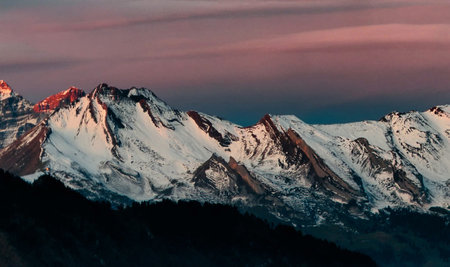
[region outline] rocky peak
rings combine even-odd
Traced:
[[[428,111],[432,113],[441,117],[444,117],[446,115],[446,111],[444,111],[444,108],[446,107],[437,106],[430,108]]]
[[[3,80],[0,80],[0,90],[3,91],[9,91],[11,92],[12,90],[8,84]]]
[[[4,80],[0,80],[0,100],[6,99],[7,98],[11,96],[13,92],[11,88]]]
[[[56,109],[67,105],[73,103],[83,96],[85,95],[84,91],[73,86],[66,90],[51,96],[35,104],[34,109],[35,112],[50,112]]]
[[[36,125],[42,118],[33,112],[33,105],[21,96],[13,92],[10,86],[4,81],[0,79],[0,149],[10,144]]]
[[[115,87],[109,85],[105,83],[101,83],[89,94],[90,98],[94,98],[100,96],[108,98],[111,100],[120,100],[120,99],[128,97],[129,91],[130,93],[130,89],[119,89]]]
[[[75,101],[79,98],[85,95],[84,91],[76,87],[72,86],[70,88],[65,91],[64,91],[63,95],[64,95],[68,98],[69,98],[71,102]]]
[[[259,121],[255,126],[262,125],[264,126],[266,130],[269,134],[273,140],[279,139],[281,135],[281,133],[277,127],[274,123],[271,116],[269,114],[265,114]]]
[[[379,121],[384,122],[388,122],[393,121],[391,120],[395,117],[399,117],[403,114],[405,113],[402,113],[395,111],[390,113],[389,113],[384,116],[383,117],[379,119]]]
[[[153,106],[159,111],[166,110],[175,111],[165,102],[159,98],[150,90],[146,88],[142,88],[132,87],[128,89],[120,89],[116,87],[109,85],[105,83],[101,83],[88,94],[89,99],[96,99],[101,102],[110,103],[123,100],[130,100],[136,103],[143,101],[149,102]]]
[[[279,131],[275,125],[272,120],[271,116],[269,114],[265,114],[259,121],[258,124],[262,124],[266,126],[266,128],[267,128]]]

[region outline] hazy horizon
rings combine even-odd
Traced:
[[[268,111],[264,113],[258,114],[251,114],[254,116],[243,117],[235,119],[231,119],[217,114],[211,113],[207,113],[209,115],[217,116],[237,124],[241,126],[249,126],[253,125],[259,121],[265,114],[278,115],[296,115],[300,119],[308,123],[313,124],[326,124],[345,123],[349,123],[367,120],[379,120],[385,115],[391,112],[402,112],[417,111],[421,112],[436,106],[444,105],[448,105],[448,103],[442,103],[420,109],[416,109],[402,110],[394,109],[386,112],[378,117],[370,117],[364,118],[357,120],[338,120],[334,121],[318,122],[313,120],[309,120],[292,113],[275,113]],[[147,88],[157,95],[161,99],[167,103],[170,107],[184,111],[194,110],[200,112],[206,113],[202,110],[196,110],[191,108],[187,108],[183,109],[173,105],[165,99],[161,97],[158,93],[150,88]],[[15,93],[20,95],[30,101],[34,104],[44,99],[32,100],[25,95],[18,91],[10,84],[5,80]],[[92,87],[92,89],[87,90],[84,88],[80,88],[75,85],[71,85],[64,89],[56,91],[47,96],[61,92],[73,86],[83,90],[87,94],[93,91],[97,86]],[[316,110],[317,114],[311,113],[313,117],[318,115],[323,114],[324,110]],[[131,86],[128,88],[118,88],[121,89],[129,89],[133,87],[142,88],[141,86]],[[110,86],[115,87],[114,85],[107,82],[102,82],[104,83],[99,83],[99,85],[105,83]]]

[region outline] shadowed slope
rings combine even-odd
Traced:
[[[345,266],[359,265],[374,266],[374,262],[366,256],[338,248],[333,244],[304,235],[290,227],[283,226],[272,227],[253,216],[240,214],[236,209],[228,206],[187,202],[176,203],[167,201],[156,204],[135,204],[131,207],[112,211],[108,205],[89,201],[67,188],[60,182],[48,176],[41,177],[31,185],[0,170],[0,208],[2,215],[0,222],[0,249],[9,253],[0,254],[0,261],[10,265],[33,266],[52,266],[56,265],[73,266],[184,266],[189,265],[204,266],[257,265],[299,265],[314,266],[318,265]]]

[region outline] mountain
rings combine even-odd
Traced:
[[[0,148],[8,145],[32,128],[39,122],[40,116],[34,113],[32,104],[21,96],[15,93],[5,81],[1,80],[0,81]]]
[[[85,95],[83,91],[75,87],[71,87],[66,90],[46,98],[33,106],[29,101],[25,99],[20,95],[15,93],[5,81],[1,80],[0,81],[0,149],[10,144],[38,124],[52,112],[59,108],[66,106],[74,102],[79,98]]]
[[[309,125],[294,116],[278,116],[266,115],[252,127],[242,127],[216,117],[194,111],[182,112],[172,108],[146,88],[119,89],[105,84],[101,84],[89,94],[77,97],[72,104],[56,110],[27,133],[0,151],[0,167],[32,180],[44,172],[49,173],[70,187],[95,200],[108,200],[119,205],[131,201],[157,201],[162,199],[189,200],[237,205],[272,220],[285,221],[298,225],[314,225],[326,222],[339,222],[348,217],[365,217],[385,207],[404,207],[425,211],[432,207],[450,208],[450,106],[438,106],[424,112],[390,113],[380,120],[336,125]]]

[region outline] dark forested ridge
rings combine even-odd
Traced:
[[[196,202],[175,202],[165,201],[155,204],[135,204],[130,207],[113,210],[108,203],[92,202],[66,187],[60,182],[48,176],[44,176],[31,184],[0,170],[0,266],[166,266],[170,265],[221,266],[239,265],[286,266],[293,265],[316,266],[325,265],[346,266],[359,265],[370,266],[376,264],[367,256],[339,248],[334,244],[304,235],[288,226],[273,226],[251,215],[239,213],[236,208],[222,205],[206,204],[202,205]]]
[[[332,241],[343,247],[369,255],[381,266],[450,266],[450,216],[447,210],[438,208],[430,208],[430,213],[419,212],[404,208],[398,209],[386,208],[373,215],[369,218],[364,220],[356,218],[347,220],[345,223],[346,229],[342,227],[334,225],[323,225],[316,227],[304,228],[303,231],[318,237]]]

